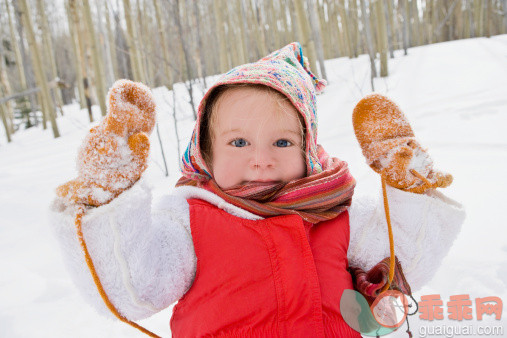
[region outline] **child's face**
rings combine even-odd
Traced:
[[[244,87],[227,90],[219,99],[214,114],[217,114],[213,129],[214,137],[212,148],[212,170],[215,181],[223,189],[227,189],[237,185],[242,185],[252,182],[260,182],[268,184],[286,182],[306,176],[306,166],[302,148],[302,130],[299,120],[297,111],[290,102],[281,99],[275,94],[253,88]]]

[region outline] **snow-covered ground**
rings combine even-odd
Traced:
[[[427,286],[414,295],[418,301],[422,295],[440,294],[444,304],[444,320],[428,322],[412,317],[410,322],[414,336],[422,336],[425,329],[462,326],[487,327],[503,325],[503,334],[507,336],[506,319],[477,321],[474,298],[496,296],[507,302],[507,234],[505,218],[507,179],[507,35],[457,41],[409,49],[408,57],[398,52],[395,59],[389,61],[390,77],[375,80],[376,91],[386,94],[396,101],[409,118],[420,142],[428,148],[438,167],[455,175],[453,185],[442,192],[463,203],[467,209],[467,217],[460,235],[436,275]],[[90,126],[87,119],[87,113],[76,105],[66,106],[66,115],[58,120],[62,137],[54,140],[50,129],[32,128],[14,135],[12,144],[6,145],[4,134],[0,134],[0,337],[141,337],[141,333],[125,324],[102,318],[82,300],[64,268],[61,256],[47,219],[47,209],[57,186],[75,176],[75,158],[77,148]],[[347,161],[358,182],[356,194],[377,193],[380,179],[365,163],[352,131],[351,112],[356,102],[371,91],[368,59],[364,55],[356,59],[340,58],[326,61],[329,84],[325,94],[319,97],[319,140],[330,153]],[[171,104],[173,96],[163,88],[156,88],[155,93],[158,105],[159,129],[169,169],[169,178],[164,177],[162,157],[156,131],[151,136],[152,146],[151,165],[145,174],[159,192],[170,190],[179,176],[178,160]],[[474,312],[473,320],[461,322],[447,320],[446,304],[451,295],[469,294]],[[187,106],[184,88],[176,86],[181,151],[185,148],[193,126],[192,116]],[[163,336],[169,336],[170,308],[140,323]],[[398,332],[390,336],[406,337],[406,333]]]

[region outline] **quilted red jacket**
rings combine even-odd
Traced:
[[[197,258],[197,269],[195,279],[191,287],[174,308],[171,320],[171,329],[174,337],[216,336],[225,337],[361,337],[359,333],[351,329],[345,322],[340,313],[340,298],[344,289],[352,289],[352,279],[347,270],[347,252],[349,240],[349,213],[344,212],[334,219],[313,225],[305,221],[299,215],[283,215],[260,220],[249,220],[234,216],[207,202],[197,199],[189,199],[192,238]]]

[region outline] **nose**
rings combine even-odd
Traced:
[[[251,163],[251,167],[256,170],[263,170],[273,168],[275,164],[275,158],[273,153],[267,149],[259,149],[253,153],[252,156],[250,163]]]

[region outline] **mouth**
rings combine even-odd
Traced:
[[[244,181],[243,184],[247,184],[264,185],[273,185],[281,183],[281,181],[273,180],[253,180],[251,181]]]

